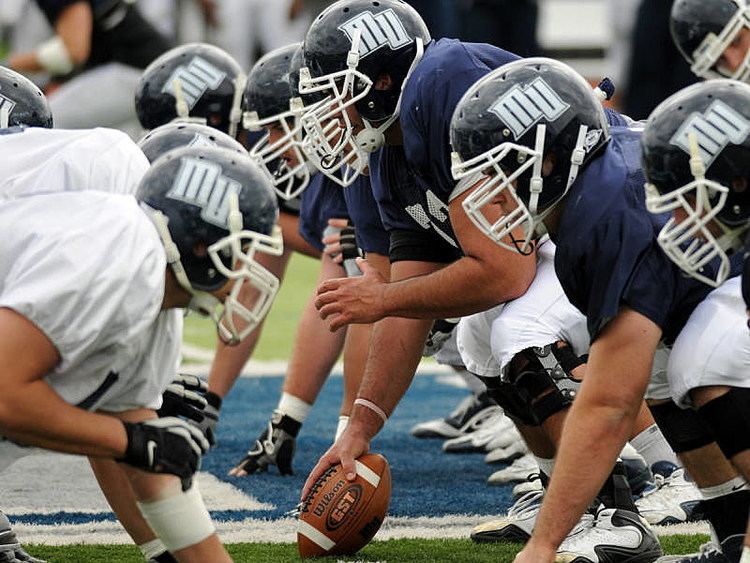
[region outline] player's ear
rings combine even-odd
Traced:
[[[375,90],[382,91],[387,91],[393,88],[394,83],[392,78],[388,73],[384,73],[379,75],[374,85]]]
[[[555,166],[557,158],[556,154],[553,152],[549,152],[544,158],[543,165],[542,176],[545,177],[551,173]]]

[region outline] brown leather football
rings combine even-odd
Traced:
[[[299,553],[303,558],[330,555],[351,555],[366,545],[374,536],[382,524],[389,506],[391,491],[391,480],[389,464],[383,456],[378,454],[367,454],[356,460],[358,477],[353,481],[347,481],[340,464],[331,467],[317,480],[303,503],[299,517],[297,539]]]

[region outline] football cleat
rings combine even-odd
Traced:
[[[544,490],[532,491],[517,499],[508,511],[506,516],[477,525],[472,531],[471,536],[472,541],[479,543],[512,542],[527,542],[534,528],[544,495]]]
[[[560,545],[555,559],[555,563],[600,563],[618,561],[633,563],[651,563],[662,555],[662,550],[654,533],[647,522],[636,513],[622,509],[601,509],[596,516],[586,515],[579,525]]]
[[[15,533],[11,529],[10,523],[5,514],[0,511],[0,563],[46,563],[45,561],[33,557],[26,552],[20,544]]]
[[[522,496],[532,491],[539,491],[543,490],[543,486],[541,480],[533,478],[533,474],[530,479],[519,483],[514,486],[512,490],[512,495],[514,499],[520,498]]]
[[[496,411],[490,416],[484,419],[474,432],[445,441],[442,446],[443,451],[450,453],[485,453],[498,448],[507,448],[522,439],[511,420],[504,413],[501,409]]]
[[[702,519],[702,512],[700,508],[701,494],[694,483],[686,479],[684,469],[680,468],[675,470],[670,476],[666,478],[659,474],[654,475],[654,485],[644,491],[643,496],[635,501],[641,515],[651,524],[657,525],[674,524],[698,520]]]
[[[484,419],[501,410],[493,400],[489,398],[488,393],[484,392],[477,395],[471,395],[462,400],[453,412],[447,417],[443,419],[436,419],[417,424],[411,430],[411,434],[417,438],[430,438],[451,439],[475,431]]]
[[[509,466],[495,472],[488,478],[488,484],[495,485],[503,485],[512,482],[529,480],[531,476],[539,473],[539,467],[535,459],[532,455],[525,455],[516,459]]]
[[[631,491],[634,496],[640,495],[646,488],[653,485],[653,475],[643,457],[627,442],[620,454],[620,458],[625,468],[626,475]]]
[[[744,535],[739,534],[727,537],[720,547],[715,543],[711,542],[702,545],[697,553],[685,555],[671,556],[665,556],[656,560],[656,563],[740,563],[742,555]]]
[[[524,441],[522,440],[518,440],[509,446],[496,448],[489,452],[485,457],[485,463],[491,464],[506,463],[510,463],[519,458],[527,455],[529,451]]]

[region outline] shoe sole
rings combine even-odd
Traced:
[[[476,543],[525,543],[530,539],[530,535],[524,530],[516,526],[511,524],[500,530],[477,532],[473,532],[470,536],[471,540]]]
[[[654,550],[649,552],[639,554],[628,557],[627,555],[619,553],[606,552],[603,557],[601,554],[597,553],[599,561],[605,562],[614,561],[618,563],[654,563],[657,559],[663,555],[663,552]],[[583,556],[579,556],[574,559],[565,560],[565,563],[593,563],[591,559]]]

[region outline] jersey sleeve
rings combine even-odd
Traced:
[[[37,4],[51,25],[54,25],[62,11],[69,6],[81,1],[79,0],[36,0]]]
[[[372,190],[369,178],[361,175],[356,182],[343,191],[348,212],[355,229],[358,247],[365,253],[371,252],[385,256],[389,254],[390,238],[383,224]]]
[[[149,162],[138,146],[125,133],[112,129],[96,129],[95,141],[100,148],[89,153],[95,155],[91,162],[90,188],[120,194],[135,194],[140,181],[149,168]]]
[[[321,173],[312,178],[310,185],[301,193],[301,203],[299,219],[299,233],[308,243],[320,251],[324,248],[322,240],[329,219],[335,218],[350,219],[344,198],[344,189],[326,178]]]

